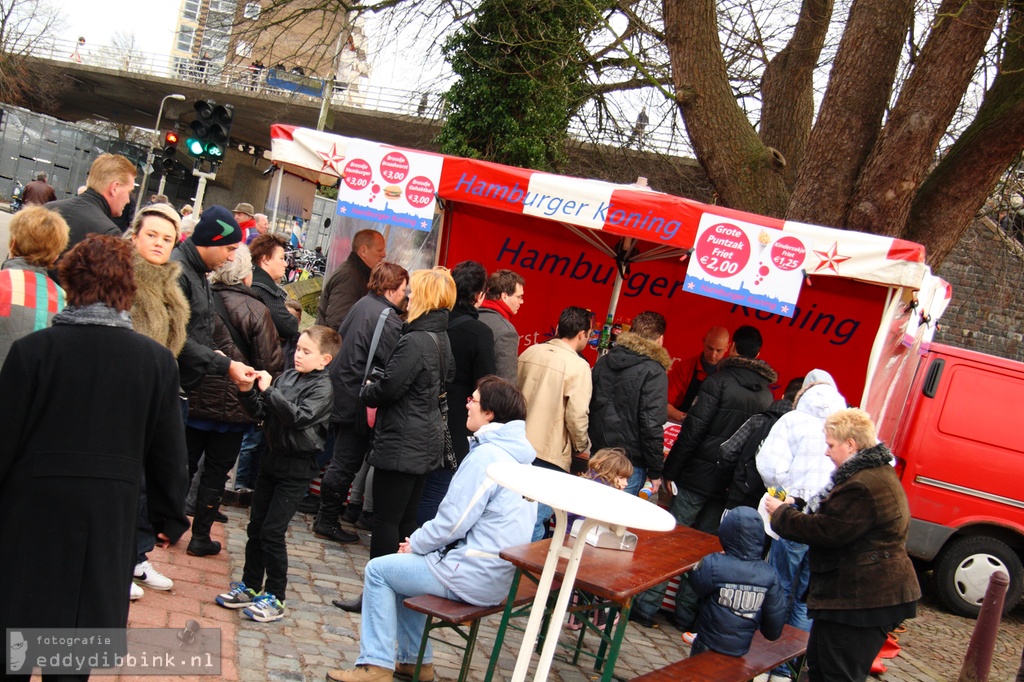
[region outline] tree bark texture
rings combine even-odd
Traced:
[[[923,244],[926,248],[928,262],[934,269],[945,259],[965,232],[1001,176],[1024,149],[1024,16],[1024,3],[1017,2],[1013,11],[1000,71],[987,92],[975,118],[927,178],[914,198],[903,237]]]
[[[854,0],[832,70],[817,122],[812,131],[805,156],[788,208],[786,218],[836,227],[844,227],[850,201],[862,167],[877,140],[891,92],[905,36],[913,19],[914,0]]]
[[[719,201],[724,205],[780,218],[786,210],[788,193],[778,160],[763,143],[737,103],[731,90],[719,40],[714,0],[663,0],[663,6],[667,45],[670,56],[676,96],[695,154],[717,191]]]
[[[833,10],[833,0],[804,0],[794,31],[785,48],[769,61],[761,81],[762,99],[760,137],[764,144],[780,151],[787,162],[783,172],[787,187],[791,190],[795,184],[798,171],[804,160],[814,118],[814,100],[813,77],[825,40]]]
[[[937,13],[932,30],[871,154],[861,172],[845,223],[848,229],[897,236],[901,234],[906,224],[914,197],[934,159],[935,151],[969,85],[1004,5],[1002,0],[944,0]]]

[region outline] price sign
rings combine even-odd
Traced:
[[[727,223],[720,223],[712,226],[701,235],[695,244],[696,260],[705,272],[717,279],[727,278],[737,275],[743,271],[751,256],[751,242],[745,231],[737,226]]]
[[[409,161],[405,155],[399,152],[390,152],[384,156],[381,161],[379,169],[382,177],[386,182],[396,184],[400,183],[407,177],[410,167]]]
[[[346,166],[344,170],[344,182],[346,186],[356,191],[364,189],[370,185],[372,178],[372,170],[369,164],[363,159],[352,159]]]
[[[806,249],[799,238],[792,236],[784,236],[776,241],[771,248],[771,262],[779,269],[786,272],[795,270],[801,268],[804,262],[806,255]]]
[[[435,200],[435,190],[433,182],[428,178],[424,176],[418,176],[411,179],[406,187],[405,194],[407,200],[413,207],[422,208],[428,206]]]

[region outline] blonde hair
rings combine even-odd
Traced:
[[[211,274],[211,281],[215,283],[219,283],[230,286],[242,283],[245,278],[253,272],[253,268],[251,256],[248,248],[243,244],[234,252],[235,256],[233,260],[226,261],[223,265]]]
[[[126,238],[132,238],[138,231],[141,226],[142,220],[147,216],[158,216],[168,221],[173,225],[176,239],[180,237],[181,231],[181,221],[177,212],[169,204],[151,204],[141,208],[133,220],[130,228],[125,235]]]
[[[860,451],[878,444],[876,428],[870,416],[866,411],[856,408],[847,408],[833,413],[826,418],[824,426],[825,433],[841,443],[852,438]]]
[[[618,447],[601,448],[589,458],[588,467],[591,477],[599,477],[613,487],[618,478],[629,478],[633,473],[634,468],[627,455],[625,449]]]
[[[136,167],[126,158],[122,156],[108,153],[97,157],[90,169],[87,179],[86,186],[102,195],[112,183],[117,182],[129,183],[133,184],[137,171]]]
[[[61,215],[55,211],[39,206],[26,206],[14,215],[9,224],[9,249],[11,256],[22,257],[30,264],[42,267],[50,267],[67,246],[69,239],[69,226]]]
[[[412,295],[408,310],[408,321],[411,322],[426,313],[438,309],[445,308],[450,310],[454,305],[456,298],[456,285],[448,269],[440,265],[431,269],[418,270],[411,273],[410,284]]]

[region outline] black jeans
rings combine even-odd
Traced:
[[[887,634],[898,624],[864,627],[845,624],[816,618],[812,623],[807,650],[807,674],[810,682],[864,682],[868,677],[871,665],[886,640]]]
[[[410,474],[376,468],[373,481],[374,511],[370,558],[374,558],[397,552],[399,544],[416,530],[416,516],[426,479],[427,474]]]
[[[350,488],[364,461],[370,446],[369,437],[355,433],[354,425],[347,423],[338,423],[334,425],[335,437],[332,457],[321,483],[321,496],[326,492],[339,494],[343,504]]]
[[[224,432],[202,430],[186,426],[186,442],[189,460],[189,477],[194,477],[199,465],[199,461],[205,451],[205,462],[198,487],[219,491],[223,490],[230,471],[234,465],[239,453],[244,433],[240,431]]]
[[[272,594],[283,602],[286,598],[288,561],[286,539],[287,528],[318,469],[313,457],[302,458],[276,455],[270,452],[261,465],[252,497],[242,580],[246,586],[258,592],[264,590]]]

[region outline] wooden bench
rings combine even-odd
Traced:
[[[494,606],[481,607],[432,595],[422,595],[406,598],[403,603],[407,608],[427,615],[412,681],[418,682],[427,643],[432,631],[439,628],[452,629],[466,641],[458,682],[466,682],[481,619],[487,616],[502,613],[505,608],[505,602]],[[513,606],[518,607],[533,602],[536,595],[536,584],[531,581],[524,581],[519,586]]]
[[[761,674],[771,670],[794,659],[801,659],[797,665],[796,673],[802,665],[802,659],[806,652],[808,633],[786,624],[780,639],[768,642],[759,632],[755,635],[748,653],[740,657],[729,656],[710,651],[705,652],[635,678],[634,682],[684,682],[690,680],[716,682],[746,682]]]

